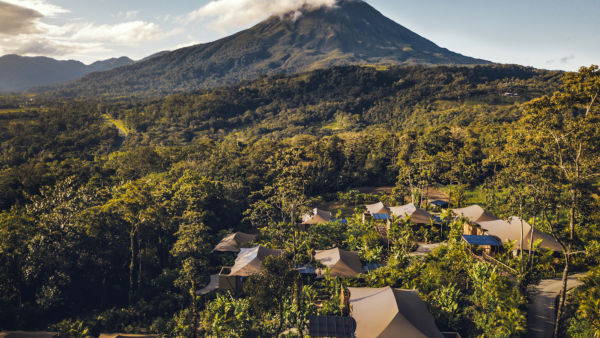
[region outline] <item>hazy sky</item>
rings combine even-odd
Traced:
[[[100,59],[125,55],[136,60],[159,51],[212,41],[248,27],[272,14],[295,8],[304,3],[331,5],[335,0],[120,0],[0,0],[0,54],[44,55],[62,59],[76,59],[87,63]],[[500,1],[474,0],[366,0],[371,5],[390,18],[441,46],[466,55],[501,63],[514,63],[550,69],[576,70],[580,65],[600,64],[600,0],[506,0]]]

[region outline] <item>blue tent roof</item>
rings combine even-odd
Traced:
[[[463,239],[469,244],[474,245],[484,245],[497,246],[501,246],[502,244],[499,240],[494,237],[485,235],[462,235]]]
[[[331,221],[334,222],[338,222],[343,224],[347,224],[348,223],[346,219],[341,219],[343,218],[338,219],[336,218],[332,218]]]
[[[446,201],[440,200],[433,200],[435,201],[431,201],[428,203],[434,205],[439,206],[447,206],[450,204]]]
[[[373,218],[377,220],[387,220],[391,218],[392,217],[388,214],[373,214]]]

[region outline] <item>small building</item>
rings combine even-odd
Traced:
[[[365,207],[367,211],[370,215],[379,214],[391,214],[390,209],[381,202],[365,205]]]
[[[436,199],[438,200],[429,201],[429,203],[428,204],[433,207],[443,209],[447,209],[449,206],[449,202],[447,201]]]
[[[468,244],[472,246],[478,247],[482,249],[487,253],[490,253],[497,248],[502,246],[502,243],[496,238],[492,236],[480,235],[462,235],[463,240]]]
[[[355,334],[356,338],[385,337],[422,338],[440,338],[444,337],[437,327],[434,318],[429,311],[426,304],[419,296],[418,291],[414,290],[398,289],[387,286],[382,288],[349,287],[350,297],[349,302],[352,316],[356,322],[356,329]]]
[[[315,224],[321,224],[329,222],[332,219],[330,211],[323,210],[318,208],[314,208],[310,213],[305,214],[302,218],[302,224],[306,225]]]
[[[309,337],[326,337],[347,338],[351,338],[355,336],[356,324],[355,320],[351,317],[335,316],[311,316],[309,319]]]
[[[329,250],[316,250],[314,258],[329,269],[330,275],[336,277],[355,277],[362,273],[362,264],[359,257],[356,253],[350,251],[342,250],[338,248],[334,248]],[[317,275],[320,276],[324,275],[325,271],[321,270],[317,270]]]
[[[498,220],[498,218],[492,214],[488,212],[478,205],[473,205],[464,208],[452,209],[452,212],[458,217],[462,217],[467,219],[468,221],[463,224],[463,235],[484,235],[484,232],[478,224],[479,222],[490,221]]]
[[[402,219],[410,218],[410,221],[415,224],[428,225],[434,222],[435,224],[436,219],[424,209],[415,206],[414,204],[410,203],[402,206],[390,207],[391,214],[397,217],[404,218]]]
[[[258,236],[241,232],[237,232],[228,235],[221,240],[221,242],[216,245],[213,251],[226,252],[240,252],[240,248],[244,245],[254,240]]]
[[[473,205],[463,208],[452,209],[453,213],[458,217],[462,217],[467,218],[470,222],[475,223],[481,222],[488,221],[498,220],[498,218],[492,214],[488,212],[478,205]]]
[[[523,227],[523,250],[529,250],[531,236],[533,231],[533,241],[541,240],[540,247],[546,249],[554,251],[562,251],[563,249],[556,239],[550,235],[533,228],[530,224],[516,216],[511,216],[508,221],[502,220],[497,220],[482,222],[478,222],[478,224],[487,235],[496,237],[503,242],[509,241],[511,242],[516,241],[512,249],[517,251],[520,247],[521,237],[521,224]]]
[[[282,254],[284,250],[266,248],[262,246],[257,246],[252,248],[241,248],[233,267],[223,267],[219,274],[218,285],[220,290],[231,290],[235,292],[241,292],[242,285],[246,277],[262,272],[262,263],[267,256],[278,256]]]

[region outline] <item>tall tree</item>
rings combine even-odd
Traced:
[[[600,102],[598,98],[600,91],[600,72],[597,66],[581,67],[578,73],[569,73],[565,75],[563,89],[550,96],[546,96],[533,100],[526,105],[526,111],[519,122],[520,127],[515,131],[519,134],[517,138],[525,150],[521,155],[523,160],[530,163],[527,170],[536,167],[532,174],[540,176],[540,190],[551,193],[546,196],[542,212],[545,222],[550,225],[553,234],[564,248],[565,262],[562,278],[562,286],[555,325],[554,336],[558,335],[562,316],[564,312],[567,286],[567,280],[571,259],[576,248],[577,230],[585,215],[585,206],[591,198],[594,185],[600,176]]]

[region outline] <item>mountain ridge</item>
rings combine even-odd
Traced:
[[[90,73],[110,70],[114,68],[128,65],[135,62],[127,57],[112,58],[110,59],[97,61],[88,65],[76,60],[58,60],[43,56],[30,57],[11,54],[0,56],[0,92],[21,92],[27,90],[31,87],[49,85],[62,82],[74,80]]]
[[[293,12],[278,16],[272,16],[250,28],[218,40],[159,54],[115,71],[96,73],[57,88],[63,95],[85,95],[164,94],[224,86],[245,80],[251,80],[264,75],[288,74],[341,65],[360,64],[400,65],[405,64],[448,65],[466,65],[489,64],[490,62],[461,55],[442,48],[386,17],[365,2],[345,0],[330,8],[325,7],[309,10],[304,9],[299,17]]]

